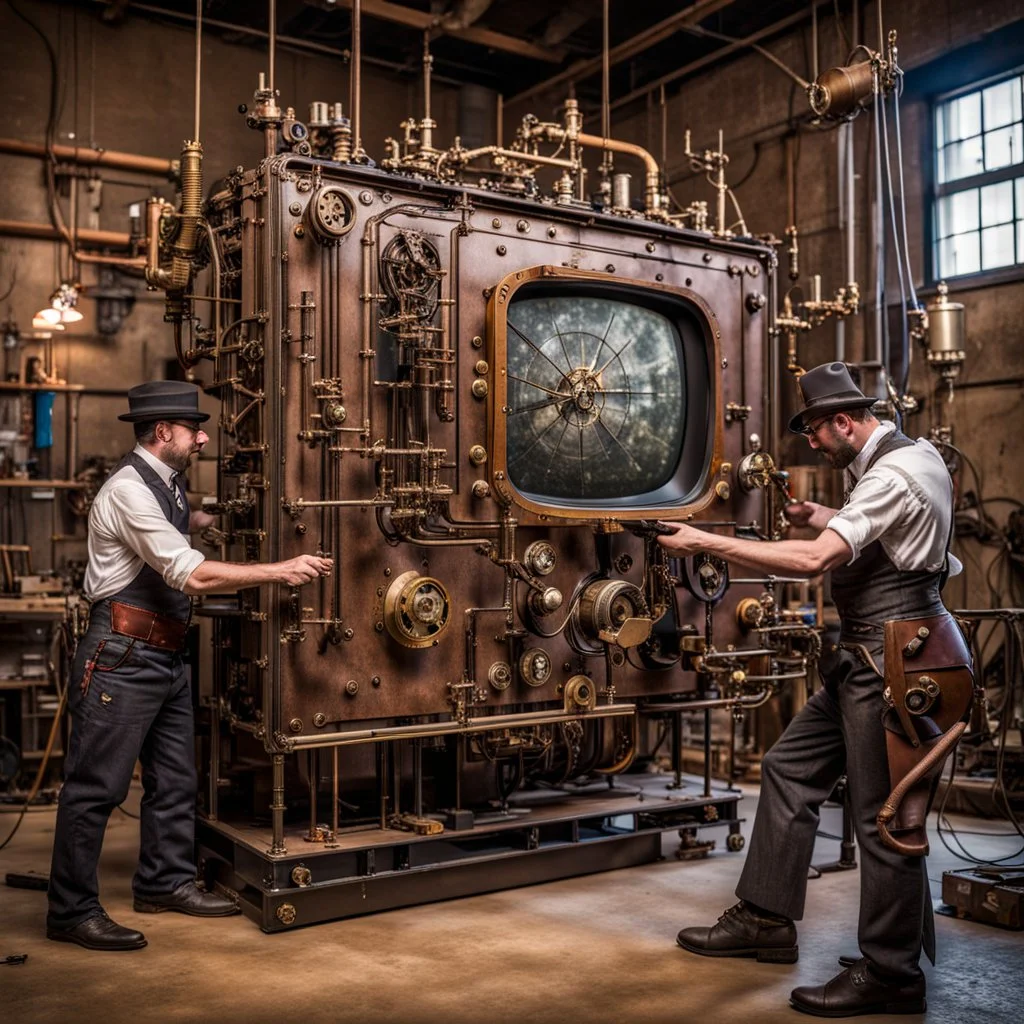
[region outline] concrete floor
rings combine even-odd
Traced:
[[[856,951],[858,873],[830,874],[810,883],[806,921],[800,925],[800,961],[791,967],[695,957],[674,946],[675,932],[684,925],[710,923],[734,900],[733,890],[744,855],[717,851],[704,861],[680,863],[673,856],[675,833],[665,835],[665,861],[625,870],[343,921],[267,936],[242,916],[204,921],[175,914],[137,915],[131,909],[130,883],[137,849],[137,822],[115,812],[107,834],[101,873],[104,906],[116,921],[145,931],[150,945],[137,953],[100,954],[44,939],[45,894],[0,886],[0,956],[27,952],[26,964],[0,967],[0,1017],[11,1024],[103,1020],[108,1024],[187,1021],[250,1022],[254,1020],[423,1024],[682,1022],[695,1019],[704,1024],[803,1022],[811,1019],[788,1008],[788,992],[797,985],[821,983],[836,972],[835,956]],[[929,967],[928,1024],[1007,1024],[1024,1020],[1024,934],[939,916],[939,966]],[[0,872],[47,872],[55,816],[49,810],[30,813],[15,840],[0,856]],[[1002,857],[1018,847],[1011,839],[965,838],[973,853]],[[934,837],[930,871],[936,896],[943,870],[961,866]],[[748,833],[758,791],[750,787],[739,807]],[[1006,825],[973,819],[953,819],[959,827],[1001,832]],[[838,844],[820,839],[817,861],[835,860]],[[839,810],[825,809],[822,828],[839,831]],[[875,1017],[871,1021],[913,1021],[916,1017]],[[14,820],[2,814],[0,833]]]

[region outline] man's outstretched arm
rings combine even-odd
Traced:
[[[665,523],[675,532],[658,537],[659,543],[674,555],[690,555],[700,551],[706,551],[729,561],[773,575],[815,576],[849,561],[853,554],[846,541],[833,530],[824,529],[815,540],[753,541],[704,531],[685,524]]]

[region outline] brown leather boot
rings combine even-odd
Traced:
[[[724,912],[714,926],[686,928],[679,932],[676,943],[683,948],[699,955],[718,957],[754,957],[760,962],[794,964],[799,957],[795,925],[790,919],[767,914],[753,908],[742,900]]]

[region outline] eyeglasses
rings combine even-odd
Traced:
[[[833,414],[820,419],[815,423],[806,425],[798,432],[804,436],[809,437],[814,436],[821,427],[826,423],[830,423],[834,418]]]
[[[195,436],[202,428],[197,424],[192,422],[176,421],[167,421],[171,424],[181,426],[191,431],[192,435]]]

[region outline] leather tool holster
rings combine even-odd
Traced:
[[[929,849],[925,824],[934,785],[945,761],[965,729],[974,699],[981,694],[975,688],[970,651],[962,630],[949,614],[917,619],[887,621],[884,626],[885,711],[883,715],[892,792],[878,814],[877,823],[881,839],[889,847],[907,856],[925,856]]]

